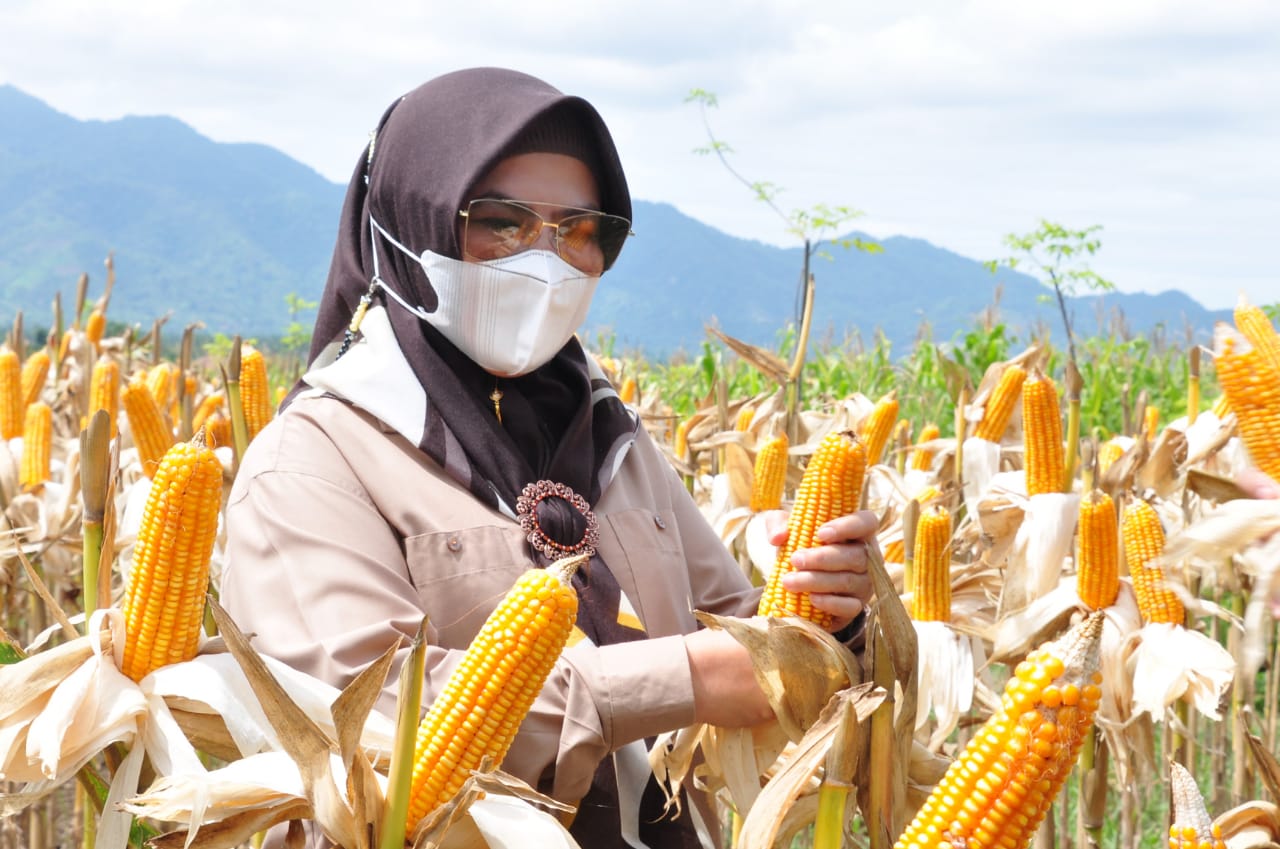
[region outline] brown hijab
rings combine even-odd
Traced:
[[[461,255],[456,223],[471,186],[506,156],[533,151],[564,153],[580,158],[595,174],[603,211],[631,219],[630,196],[614,144],[600,116],[585,100],[565,95],[531,76],[494,67],[453,72],[424,84],[393,104],[384,114],[350,181],[330,270],[309,352],[313,366],[329,362],[352,341],[345,331],[362,297],[386,298],[369,284],[376,274],[410,305],[431,312],[438,302],[420,264],[373,235],[370,216],[416,256],[427,250],[456,259]],[[593,507],[634,439],[638,423],[601,374],[590,367],[578,341],[572,340],[548,363],[525,376],[502,380],[502,421],[497,420],[489,397],[497,381],[412,312],[395,303],[384,303],[395,339],[427,399],[420,448],[482,502],[514,518],[526,485],[567,486]],[[645,632],[619,624],[620,589],[598,553],[574,579],[581,601],[577,625],[598,645],[643,638]],[[611,758],[602,763],[570,829],[586,846],[622,846],[618,789]],[[651,779],[639,803],[640,835],[651,846],[697,846],[689,818],[666,819],[662,794]],[[538,530],[557,543],[569,546],[587,538],[589,518],[564,497],[538,499],[533,512]],[[550,558],[539,552],[534,557],[545,564]]]

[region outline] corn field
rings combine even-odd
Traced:
[[[991,309],[968,334],[940,342],[923,331],[909,352],[895,353],[883,338],[806,344],[807,328],[786,329],[772,350],[713,332],[696,353],[656,362],[618,352],[606,337],[587,344],[747,575],[773,599],[756,619],[714,623],[760,649],[761,677],[782,682],[770,694],[778,727],[745,735],[714,728],[684,729],[658,741],[654,762],[670,783],[697,781],[719,802],[728,847],[1043,846],[1047,847],[1280,846],[1280,504],[1240,486],[1255,469],[1280,480],[1280,338],[1263,312],[1244,304],[1208,345],[1131,333],[1117,320],[1110,335],[1078,340],[1076,362],[1043,339],[1018,340]],[[56,301],[49,332],[29,333],[17,315],[0,356],[0,849],[142,845],[253,846],[271,824],[310,820],[340,846],[528,845],[529,833],[448,843],[451,822],[500,795],[543,817],[555,804],[489,764],[461,775],[425,820],[407,816],[398,792],[420,712],[420,681],[402,678],[402,718],[337,709],[338,692],[257,655],[215,602],[226,539],[220,515],[239,457],[300,373],[299,358],[239,342],[197,350],[193,327],[165,346],[160,321],[147,333],[106,333],[113,277],[91,307],[83,277],[67,326]],[[865,647],[854,657],[769,586],[784,566],[763,530],[770,510],[810,510],[808,467],[837,436],[858,458],[842,513],[861,505],[881,518]],[[382,686],[386,657],[341,695],[346,706]],[[159,489],[190,495],[157,507]],[[237,784],[213,781],[242,763]]]

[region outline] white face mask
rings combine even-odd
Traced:
[[[509,257],[481,262],[464,262],[426,251],[417,257],[439,299],[436,311],[429,313],[419,307],[411,307],[383,283],[383,288],[397,301],[433,327],[483,369],[498,376],[511,377],[527,374],[548,362],[565,346],[586,316],[599,277],[586,275],[549,250],[529,250]],[[373,226],[406,255],[415,256],[372,220]]]

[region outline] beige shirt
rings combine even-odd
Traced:
[[[516,522],[482,505],[412,444],[364,412],[331,397],[298,398],[256,437],[239,471],[228,505],[229,564],[222,579],[221,601],[258,650],[339,687],[394,643],[402,640],[401,659],[424,614],[430,622],[425,703],[438,694],[476,632],[516,578],[533,564]],[[695,608],[729,616],[754,614],[759,595],[702,516],[676,474],[643,430],[595,510],[600,523],[599,550],[649,635],[648,640],[598,647],[582,641],[566,650],[521,728],[502,768],[570,804],[585,795],[597,765],[608,753],[632,741],[691,724],[694,714],[691,676],[681,636],[696,630]],[[377,707],[393,718],[398,662]]]

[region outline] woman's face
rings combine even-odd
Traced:
[[[552,153],[525,153],[504,159],[475,183],[463,208],[469,209],[469,215],[460,219],[458,236],[464,261],[484,261],[528,250],[540,249],[559,253],[561,257],[583,271],[598,275],[603,269],[603,257],[594,239],[595,229],[589,225],[562,227],[558,245],[555,225],[567,220],[580,222],[583,210],[600,210],[599,190],[591,170],[580,160],[567,155]],[[470,203],[479,199],[514,201],[520,206],[495,210],[490,206],[478,208]]]

